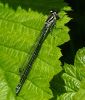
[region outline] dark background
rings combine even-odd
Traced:
[[[67,25],[70,29],[69,35],[70,35],[71,40],[63,45],[59,47],[63,48],[62,49],[63,57],[62,56],[61,60],[63,63],[66,62],[70,64],[73,64],[74,62],[75,55],[78,49],[83,48],[81,47],[85,47],[85,0],[63,0],[68,3],[68,5],[72,7],[72,11],[67,13],[69,14],[69,15],[72,19]]]

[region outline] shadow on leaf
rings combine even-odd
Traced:
[[[63,79],[62,78],[62,74],[64,73],[63,69],[59,74],[55,75],[51,81],[50,82],[50,87],[53,93],[53,95],[54,97],[49,100],[57,100],[57,96],[58,96],[66,92],[64,86],[65,84]]]
[[[15,11],[19,6],[23,9],[28,10],[30,8],[35,11],[42,12],[40,13],[46,14],[51,10],[55,10],[60,11],[60,9],[64,7],[66,4],[64,1],[65,0],[38,0],[34,1],[30,0],[0,0],[3,4],[8,4],[9,6],[10,7],[14,9]]]

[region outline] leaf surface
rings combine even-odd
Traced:
[[[37,58],[33,65],[31,70],[28,76],[28,78],[24,84],[19,96],[16,97],[15,93],[15,89],[20,79],[19,70],[19,68],[25,68],[25,65],[29,58],[32,52],[37,39],[39,36],[41,30],[44,25],[46,18],[47,20],[47,15],[42,14],[44,13],[39,13],[38,11],[34,11],[29,8],[28,11],[25,10],[20,7],[18,7],[16,11],[8,6],[8,4],[2,5],[4,4],[0,3],[0,77],[0,99],[3,100],[48,100],[52,97],[53,97],[52,91],[51,91],[49,82],[50,82],[54,75],[59,73],[62,69],[60,65],[61,65],[61,61],[60,63],[59,59],[61,56],[62,55],[59,47],[56,46],[58,46],[69,40],[68,30],[69,32],[69,30],[65,25],[70,19],[66,14],[64,10],[62,10],[67,8],[64,8],[62,9],[59,14],[60,18],[57,23],[56,26],[53,31],[51,35],[50,33],[47,38],[44,42]],[[70,9],[67,6],[68,10]]]
[[[84,90],[85,92],[84,88],[80,87],[85,83],[81,81],[85,79],[85,48],[81,48],[83,49],[79,49],[75,57],[74,64],[74,65],[65,64],[64,67],[65,73],[62,75],[63,79],[64,79],[66,92],[62,94],[59,98],[59,100],[82,100],[80,99],[78,99],[82,97],[82,99],[83,100],[85,99],[84,94],[85,94]]]

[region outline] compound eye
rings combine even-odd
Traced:
[[[52,9],[50,12],[51,13],[53,13]]]

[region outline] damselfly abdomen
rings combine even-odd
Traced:
[[[47,19],[43,28],[42,28],[40,36],[36,44],[36,46],[28,62],[26,66],[26,68],[22,74],[21,77],[20,81],[16,88],[16,95],[18,95],[25,81],[26,80],[29,73],[35,60],[36,59],[41,48],[42,44],[48,35],[51,30],[52,32],[52,30],[56,23],[56,20],[60,18],[59,17],[58,15],[55,11],[51,11],[51,13]]]

